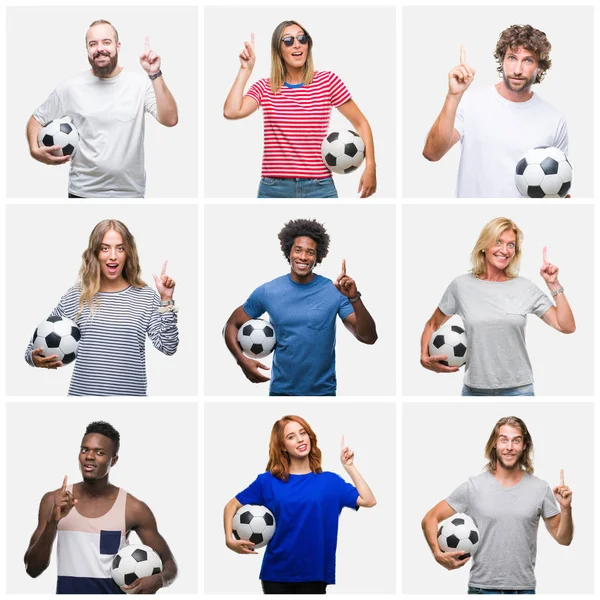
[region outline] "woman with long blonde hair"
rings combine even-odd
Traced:
[[[271,40],[271,77],[258,80],[245,92],[246,86],[251,76],[256,61],[254,34],[239,55],[240,67],[237,76],[224,104],[224,116],[228,119],[239,119],[248,117],[262,106],[264,121],[264,148],[261,179],[257,197],[270,198],[287,198],[292,197],[319,198],[338,197],[332,177],[321,156],[321,144],[327,135],[332,107],[337,108],[359,134],[365,143],[365,168],[357,188],[363,199],[376,192],[376,171],[373,138],[369,123],[358,107],[341,79],[333,72],[315,70],[312,55],[313,41],[307,30],[295,20],[281,22],[274,30]]]
[[[91,395],[100,396],[121,395],[146,396],[147,383],[145,361],[145,340],[147,335],[156,348],[168,356],[174,354],[178,346],[177,309],[173,300],[175,281],[166,274],[166,261],[159,276],[154,275],[156,291],[152,290],[142,279],[135,239],[126,226],[118,220],[108,219],[97,224],[90,235],[88,245],[83,254],[77,283],[63,296],[51,315],[69,318],[76,322],[82,333],[68,395],[83,396]],[[31,366],[52,369],[63,366],[56,355],[44,356],[42,349],[33,349],[33,338],[25,352],[25,359]]]
[[[321,451],[318,447],[316,434],[303,418],[288,414],[274,423],[269,444],[269,458],[265,473],[260,474],[253,483],[229,501],[224,510],[224,527],[227,547],[238,554],[255,554],[253,542],[233,537],[233,517],[239,508],[247,504],[264,505],[274,514],[276,530],[265,551],[260,577],[264,593],[325,593],[327,585],[335,583],[335,558],[339,516],[343,507],[355,509],[375,506],[376,502],[374,495],[354,464],[354,452],[345,446],[343,436],[340,460],[353,485],[346,482],[335,473],[323,471],[321,467]]]
[[[575,320],[563,288],[558,280],[559,268],[548,261],[546,248],[543,249],[543,261],[539,272],[550,292],[552,299],[536,285],[518,274],[524,235],[513,221],[501,216],[488,222],[482,230],[471,254],[472,272],[456,277],[449,285],[433,315],[425,325],[421,339],[421,364],[425,368],[438,373],[456,372],[459,368],[442,363],[448,360],[448,355],[429,356],[428,346],[432,335],[455,314],[461,317],[465,327],[468,343],[467,361],[462,396],[534,396],[532,369],[525,342],[526,315],[533,313],[557,331],[567,334],[575,331]]]

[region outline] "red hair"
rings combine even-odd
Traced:
[[[310,468],[313,473],[322,473],[321,465],[322,455],[321,451],[317,445],[317,439],[316,435],[308,423],[300,417],[292,415],[286,415],[274,423],[271,433],[269,445],[269,459],[266,468],[273,476],[283,481],[288,481],[290,472],[290,459],[284,447],[284,430],[288,423],[293,422],[299,423],[309,436],[311,447],[309,455],[309,460]]]

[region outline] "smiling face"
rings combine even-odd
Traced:
[[[281,36],[281,40],[285,38],[294,37],[293,42],[291,46],[287,46],[284,42],[280,40],[280,49],[282,58],[288,71],[304,67],[307,59],[309,48],[309,43],[301,44],[298,40],[298,36],[304,35],[303,29],[297,25],[292,25],[285,28]]]
[[[127,256],[122,236],[117,232],[113,230],[109,230],[104,234],[98,255],[98,259],[100,263],[101,277],[101,284],[105,286],[107,285],[111,286],[124,283],[123,271],[126,263]]]
[[[498,463],[506,470],[516,470],[520,468],[519,464],[522,456],[526,449],[524,442],[522,431],[518,428],[510,425],[502,425],[499,430],[495,445]]]
[[[302,236],[295,239],[291,249],[289,258],[291,269],[291,276],[293,280],[299,283],[308,283],[314,276],[312,272],[315,266],[317,259],[317,242],[311,238],[306,236]]]
[[[311,444],[309,436],[305,428],[299,423],[295,421],[291,421],[284,427],[283,440],[284,451],[289,455],[290,459],[303,459],[309,456],[311,449]]]
[[[97,480],[107,476],[111,468],[118,461],[118,456],[114,455],[113,441],[109,438],[99,433],[91,433],[84,436],[82,441],[79,456],[79,460],[80,470],[84,480]]]
[[[516,233],[512,230],[508,229],[501,233],[498,239],[485,250],[485,257],[488,267],[504,271],[514,257],[516,252]]]
[[[98,24],[89,28],[86,37],[86,44],[89,62],[95,75],[99,77],[109,77],[117,67],[120,42],[116,42],[115,32],[112,26],[107,24]]]
[[[508,89],[514,92],[530,92],[531,86],[535,83],[539,70],[539,62],[536,56],[531,52],[521,47],[512,50],[509,46],[504,57],[502,74],[504,83]]]

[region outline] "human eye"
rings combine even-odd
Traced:
[[[87,452],[87,448],[83,447],[80,448],[80,453],[85,453]]]
[[[124,246],[120,246],[116,249],[121,252],[125,251],[125,250]]]
[[[515,243],[512,243],[512,242],[508,244],[508,247],[512,249],[516,248],[515,247]]]

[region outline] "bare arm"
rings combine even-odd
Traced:
[[[460,560],[459,557],[465,553],[461,551],[447,552],[443,552],[440,548],[437,540],[439,524],[446,519],[452,516],[456,511],[444,500],[433,507],[424,517],[421,524],[425,538],[436,561],[446,569],[451,570],[459,568],[463,566],[467,563],[470,557]]]
[[[245,540],[236,540],[233,535],[233,519],[235,514],[242,505],[234,496],[226,505],[224,509],[224,515],[223,519],[226,545],[229,549],[239,554],[259,554],[254,551],[254,545],[252,542]]]
[[[59,150],[60,146],[56,145],[51,147],[45,146],[40,147],[38,143],[38,136],[42,126],[32,115],[27,124],[26,133],[30,154],[34,159],[44,164],[51,165],[59,165],[67,163],[70,159],[70,155],[64,156],[53,156],[52,152]]]
[[[565,508],[561,506],[561,512],[554,516],[544,520],[545,526],[552,537],[561,545],[569,546],[572,542],[574,531],[574,526],[571,507]]]
[[[345,326],[354,336],[358,340],[363,343],[370,345],[374,344],[378,338],[375,322],[361,299],[359,299],[353,303],[354,310],[343,322]]]
[[[255,112],[258,108],[257,102],[249,96],[244,95],[245,89],[254,67],[256,58],[254,52],[255,41],[253,33],[251,36],[251,42],[245,42],[244,47],[239,56],[240,62],[240,67],[235,79],[232,87],[225,101],[223,112],[225,119],[240,119],[248,116]]]
[[[178,124],[178,111],[176,102],[166,84],[163,75],[151,81],[155,93],[157,112],[157,119],[159,123],[167,127],[172,127]]]
[[[443,365],[440,361],[449,359],[447,355],[430,356],[428,346],[433,333],[439,329],[442,325],[450,319],[450,316],[446,315],[437,307],[431,318],[426,323],[421,338],[421,357],[420,361],[422,366],[427,369],[439,373],[457,372],[460,368]]]
[[[555,306],[551,307],[542,317],[543,321],[558,331],[565,334],[572,333],[576,330],[574,315],[563,291],[554,296]],[[548,261],[547,254],[547,247],[543,247],[543,262],[540,270],[540,274],[551,292],[560,291],[562,287],[558,279],[559,268]]]
[[[57,534],[57,528],[58,522],[50,518],[50,514],[53,506],[53,494],[56,492],[49,492],[43,496],[40,504],[38,518],[38,525],[30,540],[29,546],[25,554],[24,559],[27,574],[31,577],[35,578],[45,571],[49,565],[53,544]]]
[[[225,326],[223,333],[225,342],[227,347],[242,370],[245,376],[253,383],[260,383],[268,381],[270,379],[260,372],[258,368],[267,370],[270,368],[265,365],[245,356],[237,340],[238,330],[244,323],[251,319],[240,305],[230,316]]]

